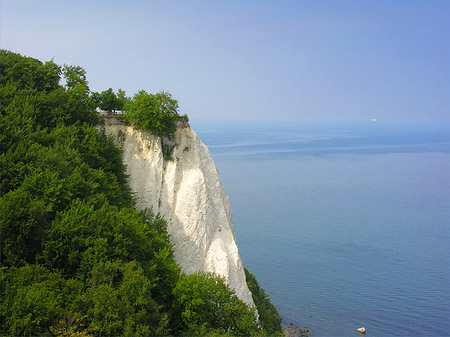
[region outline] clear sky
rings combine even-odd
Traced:
[[[123,88],[129,96],[142,89],[152,92],[167,90],[179,101],[182,114],[186,113],[193,119],[234,119],[259,117],[265,119],[415,119],[450,119],[450,0],[212,0],[126,0],[121,1],[109,0],[0,0],[1,29],[0,47],[45,61],[54,58],[55,63],[77,65],[86,69],[91,91]]]

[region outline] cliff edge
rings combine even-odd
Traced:
[[[206,145],[202,143],[196,134],[187,123],[178,125],[173,144],[172,160],[164,160],[161,139],[124,123],[116,117],[105,118],[104,130],[107,135],[113,136],[117,144],[123,150],[123,160],[127,167],[130,186],[137,197],[137,206],[142,209],[148,207],[164,216],[168,223],[168,231],[173,244],[175,257],[184,272],[188,274],[198,271],[212,272],[224,276],[230,288],[234,289],[238,297],[247,304],[254,305],[251,294],[247,286],[244,269],[235,240],[230,203],[227,195],[221,183],[217,169]]]

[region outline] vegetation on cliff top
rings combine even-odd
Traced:
[[[183,275],[174,258],[164,219],[148,210],[140,211],[136,210],[121,158],[121,152],[110,139],[96,129],[98,121],[95,98],[89,89],[84,69],[73,66],[60,67],[52,61],[44,62],[1,49],[0,54],[0,146],[1,183],[0,188],[1,281],[0,286],[1,304],[0,331],[2,336],[32,335],[80,336],[195,335],[272,335],[271,323],[265,323],[265,315],[261,315],[259,325],[254,309],[247,306],[226,286],[223,279],[210,274]],[[150,94],[140,92],[135,104]],[[162,98],[175,105],[170,95]],[[60,85],[62,75],[66,85]]]
[[[173,142],[175,134],[177,121],[188,122],[188,115],[180,115],[178,101],[174,99],[170,93],[162,91],[155,94],[148,93],[144,90],[140,91],[132,97],[127,97],[125,91],[119,89],[117,95],[111,87],[101,93],[93,92],[91,96],[92,101],[96,108],[109,114],[118,114],[118,117],[123,119],[144,130],[155,136],[160,137],[164,159],[168,160],[172,160]]]
[[[91,96],[92,101],[96,108],[109,114],[115,114],[119,112],[120,117],[130,122],[135,126],[139,127],[153,135],[170,140],[173,140],[176,129],[176,122],[180,120],[187,122],[188,118],[186,115],[180,116],[178,101],[172,97],[170,93],[164,91],[152,94],[142,90],[137,93],[132,97],[127,97],[124,90],[119,89],[117,95],[111,87],[101,93],[93,92]]]

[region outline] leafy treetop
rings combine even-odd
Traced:
[[[175,122],[181,117],[178,113],[179,106],[177,100],[175,100],[169,92],[159,92],[155,94],[150,94],[143,90],[141,90],[130,100],[126,106],[127,113],[124,117],[129,121],[156,136],[165,137],[169,139],[173,139],[175,130],[176,129]]]

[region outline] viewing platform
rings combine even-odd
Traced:
[[[124,120],[123,115],[124,114],[113,114],[105,113],[101,113],[97,116],[107,124],[110,125],[125,125],[130,124],[128,121]]]
[[[104,113],[99,113],[98,116],[99,118],[109,125],[130,125],[132,124],[128,121],[124,119],[124,114],[121,112],[116,114]],[[179,128],[186,128],[190,127],[187,117],[181,116],[180,117],[175,123],[176,127]]]

